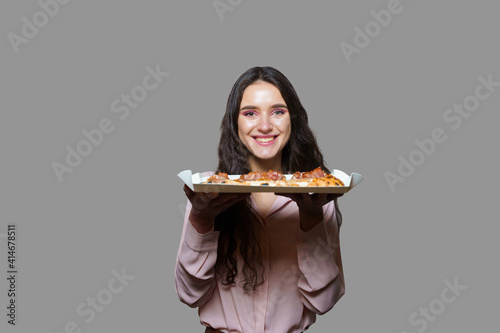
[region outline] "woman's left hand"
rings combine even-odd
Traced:
[[[302,230],[307,231],[311,229],[323,220],[323,205],[342,196],[344,194],[320,193],[315,193],[311,194],[307,193],[275,193],[278,195],[284,196],[289,198],[296,202],[299,209],[300,225]]]

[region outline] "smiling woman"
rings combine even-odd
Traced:
[[[339,231],[342,219],[336,200],[342,194],[302,194],[246,193],[242,194],[194,192],[186,186],[184,188],[188,201],[175,272],[176,290],[181,301],[192,307],[198,307],[200,319],[207,332],[302,332],[315,322],[316,315],[327,313],[344,294],[344,282],[339,243]],[[308,124],[307,114],[290,82],[282,73],[271,67],[255,67],[248,70],[238,78],[230,93],[221,126],[221,135],[218,149],[219,161],[216,172],[235,174],[273,170],[285,173],[314,170],[319,167],[329,173],[313,133]]]

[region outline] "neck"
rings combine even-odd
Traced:
[[[256,158],[251,157],[249,160],[250,168],[252,172],[266,172],[270,170],[282,172],[281,160],[281,156],[277,158],[266,160],[254,159]]]

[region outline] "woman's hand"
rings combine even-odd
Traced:
[[[211,230],[214,224],[215,217],[235,203],[248,197],[251,193],[214,193],[194,192],[186,185],[184,185],[184,191],[192,206],[189,219],[194,228],[200,233],[205,233]]]
[[[311,229],[323,220],[323,205],[342,196],[344,194],[339,194],[315,193],[311,194],[307,193],[277,193],[277,195],[285,196],[291,199],[296,202],[299,208],[300,226],[303,231],[307,231]]]

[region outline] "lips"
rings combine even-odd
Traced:
[[[261,144],[265,144],[273,142],[277,137],[278,136],[257,136],[253,137],[257,142]]]

